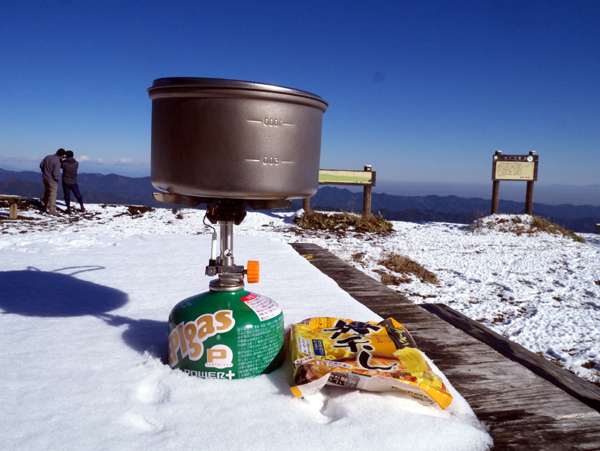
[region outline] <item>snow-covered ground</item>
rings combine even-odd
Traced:
[[[162,209],[133,218],[126,207],[88,206],[88,213],[70,219],[41,216],[35,211],[22,211],[24,219],[0,221],[0,381],[2,400],[0,407],[1,448],[9,450],[122,450],[126,449],[155,450],[196,448],[207,450],[322,450],[365,449],[375,444],[386,449],[441,450],[485,450],[492,441],[467,404],[431,362],[433,369],[443,377],[454,398],[447,410],[395,393],[368,393],[329,387],[304,399],[294,398],[289,388],[293,383],[290,359],[270,375],[234,381],[200,380],[165,366],[168,313],[179,300],[207,290],[209,278],[203,274],[210,250],[210,236],[203,233],[202,212],[192,211],[174,212]],[[235,255],[237,264],[254,258],[261,262],[261,282],[247,288],[276,300],[283,309],[286,326],[312,316],[330,316],[377,322],[380,318],[348,295],[279,238],[249,235],[252,226],[266,231],[261,225],[275,217],[251,212],[244,234],[235,238]]]
[[[265,212],[249,212],[247,218],[234,231],[235,236],[252,235],[286,243],[311,242],[321,246],[378,280],[382,277],[376,270],[392,273],[377,263],[386,253],[396,253],[409,257],[436,275],[440,285],[423,282],[416,277],[410,277],[411,282],[398,285],[395,289],[416,303],[443,303],[484,324],[495,331],[591,381],[600,382],[600,234],[578,234],[587,242],[581,243],[566,237],[544,233],[519,235],[502,230],[502,219],[512,220],[516,216],[500,215],[489,217],[477,228],[458,224],[393,222],[394,232],[388,235],[364,234],[349,232],[342,236],[321,231],[315,232],[302,230],[292,221],[296,213],[271,211]],[[22,214],[36,219],[28,221],[0,221],[0,234],[22,234],[42,231],[71,232],[95,231],[104,234],[123,236],[146,234],[206,234],[211,231],[203,224],[204,210],[164,208],[136,214],[124,206],[109,206],[89,205],[87,213],[58,219],[41,215],[32,209]],[[207,257],[199,255],[201,267]],[[527,221],[527,216],[519,216],[520,220]]]
[[[290,363],[268,376],[226,383],[188,378],[162,364],[168,312],[179,300],[207,289],[208,278],[203,273],[210,253],[209,228],[203,224],[204,211],[161,209],[145,211],[123,206],[86,205],[87,213],[50,218],[33,210],[19,211],[21,219],[8,221],[8,208],[0,208],[0,307],[4,314],[0,316],[0,385],[5,393],[0,411],[0,433],[9,449],[171,449],[197,445],[205,449],[346,449],[350,444],[361,449],[371,443],[390,449],[486,449],[489,439],[458,392],[451,406],[445,412],[396,395],[336,390],[332,388],[302,401],[290,396]],[[379,319],[291,249],[286,242],[315,242],[378,280],[386,269],[377,262],[390,251],[410,257],[438,276],[439,286],[412,279],[395,288],[415,302],[443,302],[512,339],[593,381],[600,375],[600,236],[584,235],[585,243],[547,234],[519,235],[484,225],[477,228],[438,223],[422,224],[394,222],[394,231],[387,235],[301,231],[293,222],[294,213],[252,211],[235,231],[235,255],[238,265],[252,258],[261,261],[261,283],[247,288],[275,299],[284,310],[286,326],[312,316],[338,316],[361,320]]]

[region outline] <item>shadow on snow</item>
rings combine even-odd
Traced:
[[[86,266],[63,268],[48,272],[30,266],[25,270],[0,272],[0,307],[7,313],[12,313],[24,316],[41,317],[73,317],[89,315],[98,315],[124,306],[128,301],[127,294],[119,290],[79,279],[74,276],[83,272],[105,269],[100,266]],[[64,271],[71,271],[67,275]]]
[[[95,316],[111,326],[118,327],[124,325],[129,327],[122,333],[123,340],[129,347],[142,354],[147,351],[164,362],[167,360],[167,322],[144,319],[133,319],[108,313],[125,305],[128,301],[128,294],[117,289],[78,279],[75,275],[85,272],[105,269],[101,266],[63,267],[53,271],[42,271],[31,266],[25,270],[0,272],[0,308],[7,314],[15,314],[28,317],[53,318],[65,318],[87,316]]]

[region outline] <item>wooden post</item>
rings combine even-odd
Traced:
[[[525,210],[525,214],[532,215],[533,211],[533,194],[534,182],[532,181],[527,181],[526,203]]]
[[[491,214],[498,214],[499,196],[499,191],[500,181],[493,181],[492,206],[491,204]]]
[[[525,214],[532,215],[533,211],[533,196],[534,182],[533,180],[531,181],[527,181],[526,202]],[[531,150],[528,154],[532,156],[536,154],[536,152]]]
[[[18,218],[18,211],[17,202],[11,202],[10,204],[9,215],[9,219],[13,220]]]
[[[371,207],[372,189],[372,185],[367,185],[369,186],[364,186],[363,201],[363,216],[366,220],[371,217]],[[364,168],[365,171],[372,171],[371,165],[365,165]]]
[[[492,200],[491,209],[491,214],[498,214],[499,196],[499,190],[500,182],[494,179],[493,184]],[[501,149],[496,151],[494,155],[497,157],[493,158],[496,160],[498,155],[499,157],[502,153]]]
[[[309,213],[312,211],[310,205],[310,198],[304,198],[303,201],[303,208],[305,213]]]

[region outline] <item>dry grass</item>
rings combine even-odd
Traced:
[[[392,223],[379,216],[373,216],[366,218],[346,212],[331,214],[326,214],[312,211],[294,219],[300,228],[314,230],[327,230],[333,232],[340,232],[353,231],[363,233],[390,233],[393,228]]]
[[[471,231],[478,231],[485,227],[503,232],[513,233],[516,235],[531,235],[543,232],[555,235],[558,235],[570,238],[577,242],[585,243],[585,239],[578,235],[574,232],[552,222],[548,219],[537,216],[531,216],[529,222],[527,219],[523,220],[521,216],[516,215],[511,217],[501,217],[493,219],[489,218],[480,218],[474,221],[471,226]]]
[[[577,242],[585,243],[585,239],[570,230],[565,229],[557,224],[553,223],[548,219],[542,218],[537,216],[533,216],[532,221],[530,225],[530,230],[528,233],[544,232],[557,235],[560,235],[571,238]]]
[[[405,256],[392,253],[384,256],[378,263],[379,264],[394,272],[401,274],[412,274],[418,277],[421,281],[437,285],[439,284],[437,276],[420,265],[420,264]]]
[[[360,252],[352,255],[351,258],[354,262],[358,263],[362,263],[363,259],[366,254],[365,252]]]
[[[155,211],[155,208],[151,207],[143,206],[135,206],[127,205],[127,210],[126,212],[115,215],[115,217],[124,216],[128,215],[133,217],[137,217],[141,216],[145,213],[147,212],[151,212]]]
[[[389,274],[382,270],[375,270],[373,271],[381,276],[381,282],[385,285],[394,285],[394,286],[406,283],[410,283],[411,279],[408,277],[399,277]]]

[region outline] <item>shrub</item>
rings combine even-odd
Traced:
[[[375,270],[373,271],[381,276],[381,282],[385,285],[398,285],[404,283],[409,283],[411,282],[410,278],[406,277],[399,277],[389,274],[382,270]]]
[[[585,243],[585,239],[570,230],[565,229],[559,225],[552,222],[548,219],[536,216],[503,215],[501,216],[491,216],[475,221],[471,226],[471,231],[475,232],[479,232],[484,228],[493,229],[502,232],[509,232],[517,235],[530,234],[535,234],[541,232],[557,235],[561,235],[572,239],[577,242]]]
[[[342,213],[328,214],[311,211],[293,219],[302,229],[321,230],[326,230],[335,232],[351,230],[363,233],[388,233],[394,228],[390,222],[379,216],[371,216],[367,218],[345,212]]]
[[[572,238],[574,241],[578,242],[585,243],[585,239],[570,230],[565,229],[559,225],[553,223],[548,219],[542,218],[537,216],[533,216],[528,233],[544,232],[557,235],[561,235]]]

